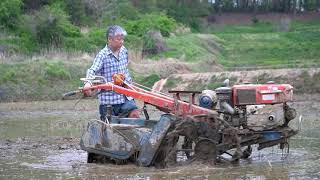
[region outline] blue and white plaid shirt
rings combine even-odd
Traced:
[[[99,75],[104,76],[107,80],[108,82],[112,82],[112,75],[116,73],[121,73],[125,75],[125,79],[126,83],[130,83],[132,80],[128,68],[127,69],[128,63],[128,53],[127,49],[123,46],[120,48],[119,53],[119,58],[115,57],[110,48],[106,45],[96,56],[92,65],[87,71],[87,73],[86,77],[89,78],[95,75]],[[130,100],[132,99],[131,97],[127,97],[123,95],[112,92],[108,92],[102,91],[98,96],[100,105],[107,104],[113,105],[116,104],[121,104],[125,102],[126,98]]]

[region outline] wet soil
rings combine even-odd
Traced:
[[[320,102],[320,95],[296,95],[296,101],[290,105],[298,110],[298,116],[302,115],[303,120],[301,132],[290,140],[290,153],[288,154],[275,147],[258,151],[254,147],[254,152],[248,160],[242,160],[236,164],[224,164],[217,166],[213,166],[202,164],[195,164],[165,169],[139,167],[134,164],[121,165],[109,164],[86,164],[87,153],[79,148],[79,138],[88,120],[98,118],[97,105],[96,100],[84,100],[74,107],[75,101],[20,102],[16,103],[0,103],[0,179],[97,179],[101,178],[118,179],[234,179],[320,179]],[[298,121],[296,119],[289,124],[294,128],[298,128]],[[152,118],[157,118],[156,113],[152,114],[154,109],[150,109]]]

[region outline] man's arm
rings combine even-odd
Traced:
[[[103,56],[101,51],[95,58],[91,67],[87,70],[86,77],[87,78],[93,78],[93,76],[95,76],[97,72],[98,72],[102,69],[103,65]],[[86,88],[91,87],[92,85],[91,81],[87,81],[86,83],[85,81],[84,88]],[[90,96],[92,95],[92,91],[90,90],[85,92],[84,92],[86,96]]]
[[[102,69],[103,63],[103,55],[101,51],[95,58],[91,67],[87,70],[86,77],[87,78],[91,78],[96,75],[96,73],[100,71]]]
[[[125,77],[125,82],[129,84],[133,83],[132,82],[132,79],[128,68],[129,62],[128,53],[127,49],[124,50],[126,50],[125,54],[126,58],[125,56],[127,62],[126,64],[125,73],[124,71],[125,75],[124,73]]]

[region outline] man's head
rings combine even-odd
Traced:
[[[124,42],[124,38],[127,34],[127,32],[121,27],[117,25],[112,25],[108,27],[106,34],[107,39],[108,43],[108,46],[113,50],[111,51],[116,51],[120,49],[122,46]]]

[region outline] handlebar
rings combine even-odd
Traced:
[[[71,91],[66,93],[62,95],[62,99],[65,99],[67,97],[74,96],[80,93],[82,91],[78,90],[75,90],[77,91]]]

